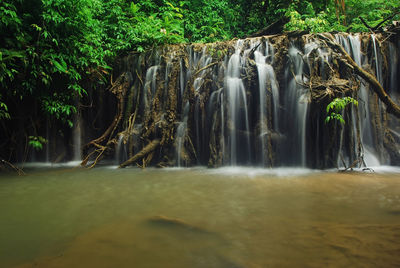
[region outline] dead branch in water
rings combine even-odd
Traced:
[[[19,176],[23,175],[27,175],[26,174],[22,169],[15,166],[9,162],[3,159],[2,158],[1,162],[4,165],[11,167],[14,171],[18,173]]]

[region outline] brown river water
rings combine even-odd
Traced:
[[[108,267],[220,267],[224,268],[281,267],[400,267],[400,169],[386,171],[345,173],[291,169],[228,168],[216,169],[195,168],[191,169],[118,169],[105,167],[88,170],[66,167],[28,169],[28,175],[19,177],[12,174],[0,174],[0,267],[43,267],[47,268]]]

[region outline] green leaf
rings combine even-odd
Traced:
[[[51,58],[51,63],[55,66],[58,71],[62,73],[66,73],[68,72],[66,63],[64,62],[66,61],[60,60],[60,62],[56,61],[58,60],[52,59]]]
[[[47,143],[47,140],[44,138],[40,136],[28,136],[29,140],[28,145],[32,147],[36,150],[41,150],[43,149],[43,145]]]
[[[140,7],[133,2],[131,2],[131,6],[130,7],[132,14],[135,14],[139,11]]]

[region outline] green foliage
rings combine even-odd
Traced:
[[[184,4],[181,0],[177,5],[167,1],[161,1],[162,3],[158,5],[154,2],[150,0],[141,1],[136,4],[133,1],[130,6],[132,25],[131,23],[132,31],[132,38],[131,42],[136,45],[136,49],[140,52],[150,47],[166,43],[181,43],[186,41],[184,37],[184,31],[182,17],[183,19],[183,9],[180,7]]]
[[[183,6],[185,38],[193,42],[213,42],[219,40],[223,40],[231,38],[231,30],[228,22],[232,22],[235,20],[234,11],[227,0],[198,0],[196,1],[182,1]]]
[[[43,145],[47,143],[47,140],[44,138],[40,136],[29,136],[29,143],[28,141],[29,146],[30,146],[36,150],[38,150],[38,151],[43,149]]]
[[[54,116],[58,119],[65,123],[70,127],[72,128],[73,126],[73,122],[69,119],[73,113],[76,113],[77,111],[75,106],[67,104],[67,102],[65,96],[59,96],[58,99],[56,95],[52,98],[44,98],[42,101],[42,107],[45,112],[50,115]]]
[[[342,116],[342,113],[345,108],[348,104],[352,104],[356,106],[358,106],[358,101],[351,97],[344,97],[342,98],[336,98],[331,102],[328,104],[326,108],[327,116],[325,119],[325,123],[327,123],[333,120],[339,121],[342,124],[346,123]]]
[[[380,23],[383,19],[388,17],[396,12],[400,12],[400,2],[397,0],[367,0],[363,1],[347,0],[346,3],[346,14],[344,14],[348,25],[352,27],[352,31],[357,32],[364,31],[368,31],[368,30],[359,18],[360,16],[372,27],[373,27]],[[398,14],[394,19],[399,21],[400,17]],[[386,22],[390,23],[391,21]]]
[[[95,0],[20,0],[16,1],[5,0],[0,3],[1,20],[0,25],[3,40],[0,44],[0,85],[8,89],[4,94],[5,99],[17,98],[21,99],[29,97],[42,104],[43,112],[62,120],[69,124],[71,116],[70,107],[75,101],[75,96],[82,96],[86,91],[82,86],[93,70],[102,69],[107,69],[106,57],[111,54],[103,44],[103,31],[100,22],[95,16],[100,12],[99,7],[102,2]],[[58,103],[56,110],[51,103]]]
[[[245,36],[261,29],[284,15],[291,19],[286,26],[286,30],[308,30],[314,32],[337,30],[344,31],[350,26],[356,31],[367,30],[358,17],[362,16],[372,27],[399,8],[398,0],[369,0],[363,1],[347,0],[345,9],[336,15],[335,1],[313,0],[306,1],[288,0],[261,1],[257,0],[133,0],[1,0],[0,5],[0,86],[5,89],[0,97],[0,120],[12,118],[14,109],[10,106],[11,100],[22,100],[27,98],[41,108],[42,113],[62,121],[70,126],[72,115],[77,110],[74,106],[78,98],[83,97],[90,88],[100,84],[105,84],[111,70],[110,66],[117,57],[129,51],[143,51],[162,44],[188,42],[210,42]]]
[[[345,1],[345,10],[335,5],[335,1],[305,1],[293,0],[285,12],[285,13],[291,20],[285,25],[285,29],[289,31],[296,30],[307,30],[311,32],[345,31],[350,30],[354,32],[364,32],[369,30],[361,21],[360,16],[372,27],[374,27],[386,18],[400,10],[400,4],[398,0],[390,0],[386,1],[378,0],[369,0],[363,1],[349,0]],[[393,19],[400,19],[399,14]]]
[[[328,15],[323,11],[316,13],[313,6],[310,2],[304,1],[305,7],[302,15],[296,10],[299,4],[299,1],[294,1],[287,10],[286,14],[291,20],[285,25],[285,29],[289,31],[298,30],[307,30],[311,32],[327,32],[333,29],[328,21]]]
[[[3,102],[1,100],[1,93],[0,95],[0,120],[5,119],[10,119],[10,114],[9,114],[7,105]]]

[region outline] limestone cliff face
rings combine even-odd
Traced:
[[[120,118],[109,136],[107,145],[110,157],[121,163],[141,152],[130,164],[169,166],[184,166],[199,165],[218,166],[225,165],[298,166],[320,168],[385,164],[390,165],[400,165],[400,121],[385,112],[385,106],[372,91],[367,83],[358,77],[350,66],[341,60],[341,55],[334,52],[316,35],[295,36],[285,35],[276,35],[208,44],[169,45],[143,54],[132,54],[121,60],[115,70],[115,76],[123,74],[129,82],[119,107]],[[342,45],[356,63],[375,76],[395,102],[400,103],[399,73],[399,40],[378,35],[360,34],[355,35],[337,34],[332,36],[336,42]],[[343,126],[338,122],[325,123],[327,105],[335,97],[351,96],[359,100],[359,107],[348,106],[342,114],[346,122]],[[141,149],[152,147],[148,152]]]

